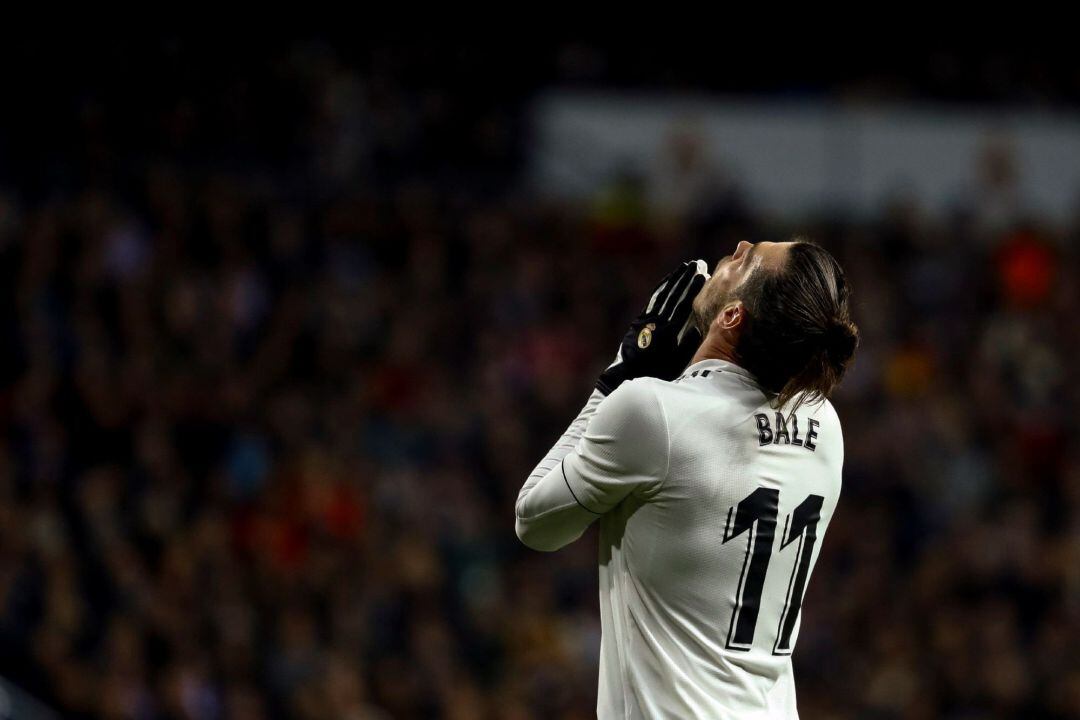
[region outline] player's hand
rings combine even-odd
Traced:
[[[703,339],[693,323],[692,314],[693,301],[709,277],[707,264],[701,259],[681,264],[657,286],[644,310],[632,323],[621,344],[614,362],[600,375],[596,387],[607,396],[625,380],[646,376],[673,381],[686,367]]]

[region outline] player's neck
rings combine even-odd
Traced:
[[[738,364],[735,357],[734,346],[732,342],[718,333],[711,330],[696,352],[691,362],[691,364],[710,359],[718,359]]]

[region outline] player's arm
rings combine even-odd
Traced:
[[[600,375],[596,390],[577,418],[534,470],[519,493],[516,505],[516,530],[521,541],[537,550],[555,550],[578,538],[595,519],[612,508],[637,489],[661,481],[666,472],[667,422],[651,388],[645,383],[623,383],[639,376],[673,380],[687,365],[701,341],[691,321],[692,302],[708,277],[704,261],[685,262],[658,285],[641,315],[631,325],[612,364]]]
[[[660,484],[666,476],[668,464],[668,444],[667,421],[651,386],[644,380],[625,383],[597,405],[594,413],[586,419],[581,436],[558,462],[523,487],[516,504],[516,532],[523,543],[536,550],[549,551],[558,549],[577,539],[593,521],[616,506],[632,493],[646,491]]]

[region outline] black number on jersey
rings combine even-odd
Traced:
[[[759,488],[746,498],[729,510],[723,538],[724,544],[748,531],[747,548],[736,593],[736,602],[729,629],[727,648],[748,651],[753,641],[763,586],[770,558],[778,510],[779,490],[775,489]]]
[[[736,592],[735,607],[731,619],[726,647],[735,650],[749,650],[753,642],[765,579],[771,556],[779,505],[779,489],[759,488],[729,510],[723,537],[723,544],[748,532],[747,547]],[[780,552],[798,539],[796,555],[772,654],[786,655],[791,653],[790,640],[800,611],[816,539],[817,526],[824,497],[810,494],[788,517],[781,537]]]

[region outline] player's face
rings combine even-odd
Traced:
[[[724,306],[729,302],[738,298],[738,289],[757,268],[777,269],[783,266],[788,251],[794,243],[788,242],[780,243],[768,242],[750,243],[742,240],[737,246],[734,253],[721,259],[717,264],[710,279],[706,283],[694,302],[694,312],[703,335],[706,334],[708,326]]]

